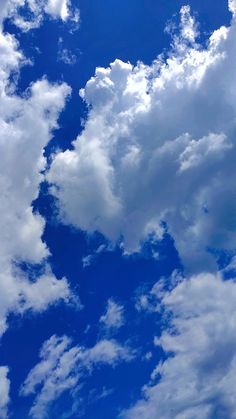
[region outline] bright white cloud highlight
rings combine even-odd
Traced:
[[[58,198],[62,221],[90,232],[99,230],[113,241],[124,235],[126,249],[134,250],[150,230],[158,226],[161,220],[166,221],[187,270],[194,271],[215,269],[215,259],[207,250],[211,248],[232,250],[236,248],[236,233],[235,166],[236,153],[235,140],[236,103],[235,52],[236,25],[234,16],[230,28],[222,27],[211,35],[205,48],[197,43],[198,28],[187,6],[181,9],[181,19],[179,35],[173,35],[172,49],[166,59],[161,56],[149,67],[141,63],[136,66],[117,60],[108,68],[97,68],[95,77],[90,79],[81,94],[89,107],[88,116],[83,132],[73,143],[74,149],[58,153],[55,157],[47,178],[53,184],[52,193]],[[236,2],[231,2],[230,7],[232,11]]]
[[[63,21],[66,21],[68,19],[69,15],[69,1],[67,0],[48,0],[48,1],[45,7],[45,12],[49,14],[53,17],[56,18],[60,17]]]
[[[35,419],[40,419],[46,416],[52,402],[59,398],[65,391],[69,391],[75,389],[79,382],[81,384],[88,374],[91,374],[93,370],[97,365],[106,364],[113,366],[122,361],[128,361],[133,357],[129,349],[120,345],[115,340],[104,340],[100,341],[93,347],[89,349],[77,346],[73,346],[71,339],[66,336],[58,337],[54,335],[49,340],[44,343],[40,353],[41,361],[31,370],[22,387],[21,392],[21,396],[27,396],[31,394],[36,394],[35,402],[30,411],[30,416]]]
[[[162,346],[168,357],[166,361],[160,363],[153,372],[151,381],[144,389],[144,397],[132,408],[123,415],[125,419],[154,419],[158,418],[167,419],[191,419],[236,418],[236,401],[235,397],[236,373],[236,313],[235,309],[236,299],[236,288],[235,281],[223,281],[220,275],[201,274],[182,282],[169,292],[164,292],[159,286],[159,294],[156,287],[157,307],[160,311],[160,303],[164,309],[165,315],[171,319],[169,329],[165,329],[161,336],[155,339],[156,344]]]

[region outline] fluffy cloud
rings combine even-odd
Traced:
[[[49,14],[53,17],[56,18],[60,17],[63,21],[67,20],[69,16],[69,4],[68,0],[48,0],[48,1],[45,7],[45,12]]]
[[[154,419],[158,418],[169,419],[191,419],[236,418],[236,401],[235,397],[236,373],[236,314],[235,310],[236,298],[236,286],[234,280],[223,281],[220,275],[201,274],[179,284],[170,292],[162,291],[157,283],[156,296],[157,311],[164,307],[165,319],[171,319],[169,329],[165,329],[161,336],[155,339],[156,345],[160,345],[166,353],[167,359],[159,364],[153,372],[151,381],[144,389],[143,399],[122,416],[126,419]]]
[[[41,239],[45,223],[41,216],[33,211],[32,202],[38,195],[42,175],[46,162],[43,156],[44,148],[52,136],[52,130],[56,128],[59,114],[71,89],[66,84],[56,85],[51,85],[44,79],[32,84],[24,95],[20,97],[15,92],[15,77],[10,76],[18,74],[21,66],[25,61],[15,37],[3,31],[3,24],[6,17],[16,18],[16,12],[20,6],[24,6],[24,1],[8,1],[0,0],[0,7],[0,161],[0,228],[1,232],[0,255],[0,338],[7,328],[7,319],[10,312],[22,314],[27,310],[38,312],[45,310],[50,305],[60,300],[70,301],[70,292],[66,279],[57,280],[51,272],[46,260],[49,253],[45,244]],[[0,367],[0,413],[1,419],[7,417],[7,408],[10,401],[9,392],[10,383],[7,377],[8,367]],[[20,268],[22,262],[32,265],[41,264],[41,275],[32,279],[28,278],[27,271]],[[30,8],[35,5],[31,1]]]
[[[36,28],[40,26],[43,20],[46,15],[50,16],[53,19],[60,19],[64,22],[70,20],[78,23],[79,19],[79,10],[71,7],[70,0],[1,0],[0,3],[1,10],[0,11],[0,22],[1,24],[6,17],[10,17],[18,27],[20,27],[23,31],[27,31],[33,28]]]
[[[0,69],[0,188],[1,195],[0,210],[0,227],[1,233],[0,256],[0,337],[7,328],[7,317],[10,312],[22,313],[26,310],[42,311],[49,305],[61,299],[68,300],[70,295],[68,284],[65,279],[57,280],[51,272],[46,260],[49,253],[45,244],[41,239],[45,223],[41,216],[33,211],[32,201],[37,197],[42,176],[41,172],[45,169],[46,162],[43,155],[44,148],[52,136],[52,130],[56,128],[58,116],[64,105],[70,90],[66,84],[52,85],[45,79],[35,82],[22,97],[16,95],[12,75],[19,71],[24,59],[16,40],[12,35],[0,31],[0,52],[1,56]],[[27,277],[27,271],[20,268],[22,262],[32,265],[41,264],[42,275],[32,281]]]
[[[90,374],[97,365],[106,364],[113,366],[122,361],[129,361],[132,357],[129,349],[121,346],[116,342],[112,340],[103,340],[98,342],[94,347],[87,349],[77,346],[72,346],[71,339],[66,336],[58,337],[54,335],[49,340],[44,343],[40,353],[41,361],[31,370],[22,387],[21,392],[21,396],[27,396],[33,393],[34,394],[40,389],[36,396],[34,404],[30,411],[30,416],[36,419],[46,417],[50,404],[57,399],[66,391],[75,389],[79,382],[86,378],[86,372]]]
[[[8,378],[7,379],[8,372],[8,368],[6,367],[0,367],[0,417],[3,419],[5,419],[7,416],[7,410],[10,399],[9,396],[10,382]]]
[[[105,314],[100,317],[100,321],[105,328],[105,329],[109,330],[110,329],[117,329],[121,327],[124,323],[124,308],[123,306],[116,303],[113,299],[109,299],[107,303],[107,308]]]
[[[207,249],[212,248],[232,250],[236,248],[235,189],[234,180],[236,152],[234,135],[236,111],[235,103],[236,81],[234,74],[236,25],[234,16],[230,28],[221,27],[211,35],[205,48],[197,43],[198,28],[187,6],[181,9],[179,34],[173,34],[172,48],[167,57],[161,56],[149,67],[139,62],[136,66],[117,60],[107,68],[97,68],[95,77],[90,79],[81,94],[89,107],[87,120],[83,132],[73,143],[73,149],[58,153],[55,157],[47,178],[54,186],[51,192],[58,198],[62,221],[91,232],[98,230],[114,241],[123,234],[126,248],[133,251],[150,230],[166,221],[187,270],[192,271],[215,269],[215,260]],[[235,2],[230,1],[230,11],[234,10]]]

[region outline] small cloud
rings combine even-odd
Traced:
[[[99,321],[103,324],[104,328],[108,330],[111,329],[119,329],[124,323],[124,308],[123,306],[116,303],[113,299],[109,299],[107,303],[107,308],[105,314],[101,316]]]
[[[143,358],[144,360],[149,361],[153,356],[152,352],[150,351],[146,353]]]
[[[72,65],[76,64],[77,60],[77,56],[74,54],[68,49],[63,47],[63,40],[60,36],[58,44],[58,55],[57,60],[62,62],[68,65]]]
[[[82,262],[83,268],[86,268],[90,266],[93,260],[93,255],[88,255],[82,258]]]
[[[96,259],[99,255],[106,251],[110,251],[114,250],[113,246],[112,246],[109,244],[103,244],[99,245],[97,249],[96,249],[94,253],[89,254],[82,258],[83,269],[84,268],[89,267]]]

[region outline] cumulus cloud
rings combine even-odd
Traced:
[[[125,361],[129,361],[132,357],[130,350],[126,347],[122,346],[113,340],[101,340],[93,348],[85,348],[77,346],[73,346],[71,339],[66,336],[60,337],[53,335],[50,339],[43,344],[40,354],[41,361],[31,370],[21,389],[21,396],[27,396],[31,394],[36,394],[35,400],[30,412],[31,417],[37,419],[41,419],[46,416],[51,403],[60,397],[64,392],[72,390],[81,382],[86,378],[86,373],[90,375],[95,367],[102,364],[106,364],[114,367],[118,362]]]
[[[107,307],[106,311],[100,318],[100,322],[107,330],[114,329],[119,329],[124,323],[124,307],[121,305],[116,303],[113,299],[109,299],[107,303]]]
[[[165,327],[161,336],[155,339],[155,344],[161,346],[167,355],[167,359],[159,363],[152,374],[150,383],[143,390],[143,399],[122,415],[127,419],[154,419],[158,418],[169,419],[191,419],[236,418],[235,388],[236,364],[236,337],[235,333],[236,317],[235,311],[236,297],[236,286],[233,280],[224,281],[220,275],[206,274],[201,274],[182,281],[169,292],[160,289],[156,294],[157,306],[161,303],[166,319],[170,318],[169,329]]]
[[[3,419],[7,418],[8,405],[10,401],[9,393],[10,387],[10,382],[7,376],[8,374],[8,368],[6,367],[0,367],[0,417]]]
[[[0,190],[1,194],[0,209],[0,227],[1,233],[0,256],[0,337],[7,328],[7,317],[10,312],[22,313],[26,310],[42,311],[51,304],[59,300],[67,300],[71,297],[66,279],[57,280],[51,272],[46,260],[49,253],[46,245],[41,239],[44,229],[45,221],[40,215],[33,211],[32,202],[38,195],[40,183],[42,179],[42,172],[45,168],[46,163],[43,153],[44,148],[52,136],[52,132],[57,126],[57,121],[59,114],[63,107],[70,90],[66,84],[51,84],[45,79],[36,82],[30,86],[27,92],[21,97],[15,93],[15,85],[12,81],[11,74],[20,72],[20,67],[25,61],[15,37],[0,30],[0,129]],[[37,264],[41,265],[41,274],[32,280],[28,278],[27,269],[21,269],[22,263],[32,265]]]
[[[211,35],[205,46],[198,44],[198,26],[191,16],[189,6],[181,9],[179,34],[173,34],[172,48],[167,56],[161,55],[150,67],[139,62],[136,66],[117,60],[107,68],[97,68],[95,76],[90,79],[81,93],[88,106],[88,117],[82,133],[73,143],[73,149],[57,153],[46,179],[53,184],[52,192],[59,201],[61,220],[90,232],[98,230],[114,241],[123,235],[126,249],[131,250],[137,249],[140,239],[144,239],[153,227],[158,227],[162,221],[166,221],[187,271],[215,270],[215,258],[207,251],[212,248],[232,250],[236,249],[235,232],[235,188],[234,181],[236,152],[234,131],[236,111],[235,102],[235,48],[236,25],[234,15],[230,27],[221,27]],[[230,1],[230,10],[234,12],[235,2]]]

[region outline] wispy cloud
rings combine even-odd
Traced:
[[[71,339],[66,336],[59,337],[54,335],[44,343],[40,352],[40,357],[41,361],[30,371],[21,389],[21,396],[27,396],[31,394],[36,394],[34,403],[30,411],[30,416],[36,419],[45,417],[52,402],[59,398],[65,392],[75,390],[79,383],[81,386],[88,374],[89,376],[97,365],[106,364],[114,367],[119,363],[123,361],[129,362],[133,356],[132,352],[127,346],[122,346],[117,342],[113,340],[104,340],[98,341],[96,345],[90,348],[85,348],[78,346],[73,346]]]

